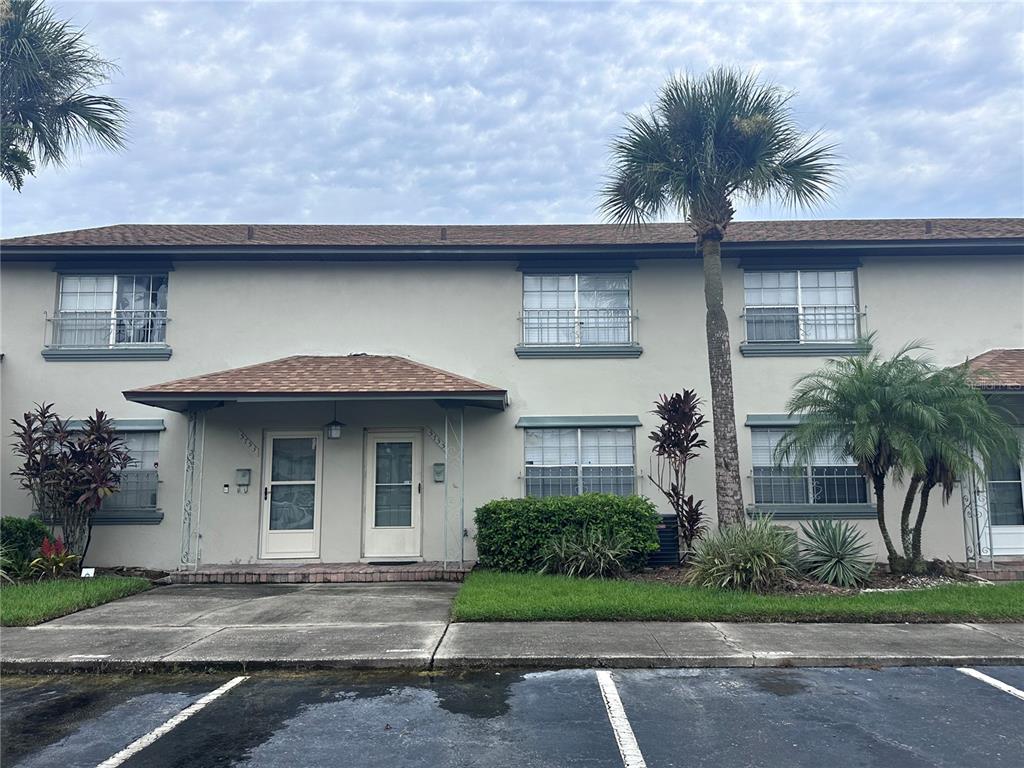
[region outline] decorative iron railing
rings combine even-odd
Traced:
[[[801,307],[746,307],[744,315],[747,343],[778,342],[851,342],[859,338],[862,313],[854,306],[809,306]]]
[[[126,345],[153,345],[166,343],[166,328],[169,321],[166,310],[119,310],[112,312],[60,312],[55,316],[46,318],[46,332],[44,343],[46,347],[63,349],[74,348],[110,348]]]
[[[609,309],[523,309],[522,322],[522,344],[527,345],[559,346],[626,345],[634,342],[634,316],[629,308]]]

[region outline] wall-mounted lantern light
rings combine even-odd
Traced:
[[[334,416],[333,420],[324,426],[327,439],[339,439],[341,436],[343,428],[345,425],[337,419],[337,404],[335,401],[334,406]]]

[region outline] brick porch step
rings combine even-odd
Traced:
[[[290,564],[204,565],[195,570],[171,572],[170,579],[172,583],[181,584],[218,583],[236,584],[259,583],[357,583],[425,581],[462,581],[476,563],[470,562],[445,564],[441,562],[423,562],[410,564],[321,563],[311,564]]]
[[[971,573],[979,577],[992,581],[1024,581],[1024,561],[1015,559],[1011,561],[996,561],[993,567],[986,567],[971,569]]]

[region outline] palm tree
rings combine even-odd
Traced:
[[[926,458],[920,439],[921,434],[938,434],[946,422],[935,397],[929,394],[929,377],[935,371],[925,359],[910,355],[917,345],[907,345],[888,359],[871,352],[867,356],[830,360],[823,368],[799,378],[788,406],[790,415],[802,417],[800,422],[787,432],[776,447],[776,460],[806,466],[822,451],[852,458],[875,492],[877,520],[891,569],[903,571],[906,565],[894,546],[885,518],[885,495],[887,479],[891,473],[897,481],[905,476],[918,477],[926,472]]]
[[[670,214],[682,217],[695,234],[697,251],[702,255],[715,453],[717,509],[720,526],[744,522],[736,431],[728,320],[723,303],[721,244],[734,214],[733,200],[740,198],[755,202],[773,201],[804,208],[824,203],[836,180],[837,168],[833,146],[821,142],[819,134],[805,134],[796,126],[790,106],[792,94],[733,69],[719,67],[700,77],[674,76],[661,88],[657,101],[647,114],[627,114],[627,129],[612,143],[613,170],[602,192],[601,210],[606,219],[627,226],[638,226]]]
[[[115,68],[113,64],[98,57],[84,39],[82,31],[57,18],[38,0],[0,0],[0,91],[2,98],[0,109],[0,177],[19,192],[26,176],[35,174],[37,163],[60,165],[66,164],[68,153],[88,141],[114,150],[125,145],[126,110],[116,98],[90,93],[90,89],[104,82]]]
[[[935,408],[944,415],[936,430],[920,433],[918,437],[924,456],[924,469],[915,474],[907,491],[901,525],[904,553],[910,570],[919,571],[922,565],[922,530],[928,510],[929,497],[934,488],[941,487],[944,500],[948,502],[956,483],[971,477],[985,477],[987,469],[998,461],[1019,460],[1021,449],[1016,434],[1009,424],[1008,414],[1001,414],[972,383],[967,365],[936,371],[929,378],[924,395],[932,398]],[[916,489],[920,497],[917,516],[912,529],[908,523]]]

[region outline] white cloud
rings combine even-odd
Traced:
[[[456,223],[596,221],[596,193],[606,168],[608,140],[622,126],[622,113],[643,107],[669,72],[726,63],[758,69],[764,76],[800,92],[794,106],[808,128],[825,127],[847,158],[845,184],[823,215],[843,217],[1021,215],[1024,211],[1024,67],[1020,56],[1024,10],[1019,4],[597,4],[526,4],[158,3],[57,4],[57,11],[87,25],[90,40],[123,70],[108,90],[126,101],[132,112],[132,144],[118,155],[90,149],[69,169],[45,169],[18,194],[3,190],[3,235],[129,222],[439,222]],[[791,215],[785,211],[740,206],[741,217]]]

